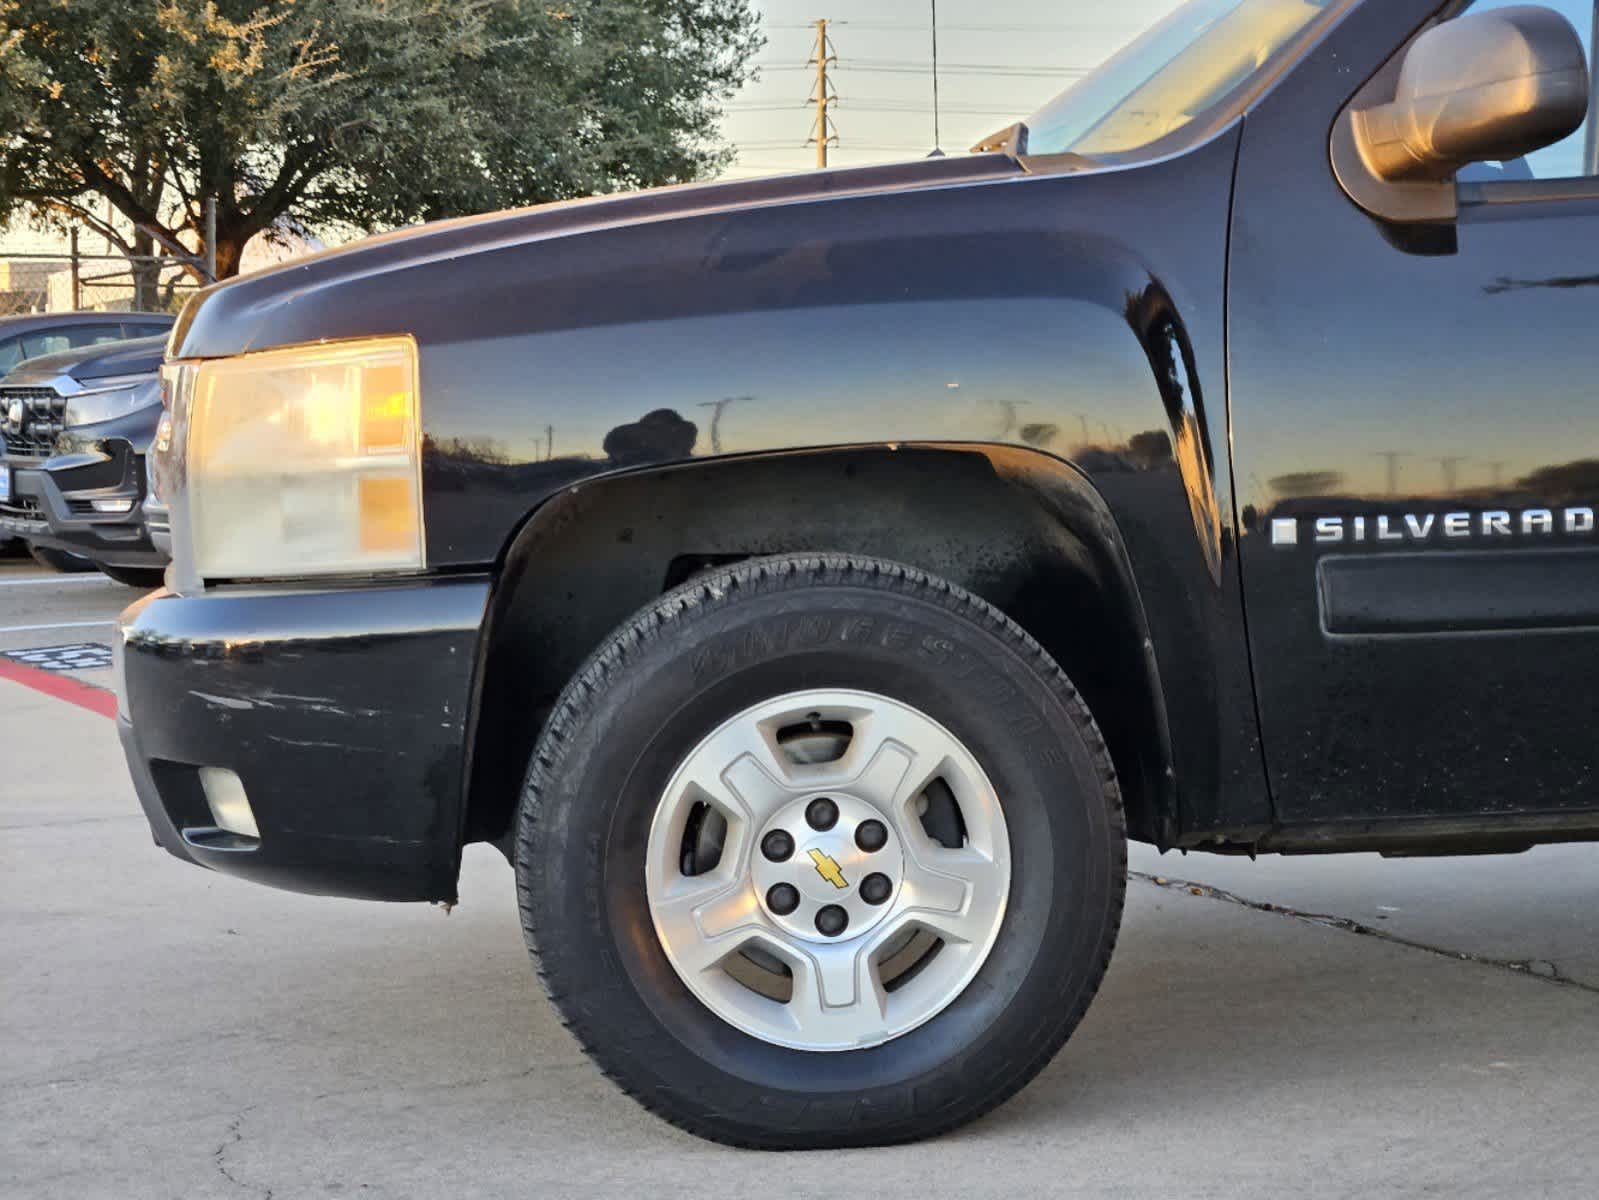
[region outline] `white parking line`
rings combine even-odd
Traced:
[[[81,573],[66,575],[12,579],[0,579],[0,586],[17,586],[78,583],[86,583],[113,584],[110,579],[97,573]]]
[[[58,629],[100,627],[113,627],[117,622],[114,620],[82,621],[0,627],[0,635]]]

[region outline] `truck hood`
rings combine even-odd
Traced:
[[[502,248],[629,225],[879,192],[892,192],[991,180],[1024,173],[1019,163],[1007,155],[992,153],[957,157],[940,157],[879,166],[818,171],[750,180],[682,185],[543,205],[427,224],[373,237],[312,255],[208,289],[189,302],[177,324],[172,343],[176,357],[211,357],[280,345],[279,337],[263,329],[272,311],[341,283]]]
[[[164,335],[104,343],[40,356],[25,361],[4,377],[6,387],[43,385],[65,375],[83,385],[99,379],[157,372],[161,364],[167,340]]]

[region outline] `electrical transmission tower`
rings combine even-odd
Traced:
[[[1391,496],[1397,495],[1399,484],[1399,464],[1400,460],[1411,456],[1403,452],[1393,451],[1374,452],[1376,457],[1386,459],[1387,469],[1387,494]]]
[[[1459,464],[1467,460],[1463,455],[1436,457],[1432,459],[1440,465],[1443,478],[1445,492],[1452,494],[1456,491]]]
[[[816,67],[817,74],[810,100],[816,110],[810,137],[805,144],[817,146],[817,168],[826,168],[828,164],[828,146],[838,144],[838,134],[829,112],[838,98],[828,74],[829,66],[837,66],[837,59],[828,30],[828,20],[819,18],[815,23],[816,41],[812,58],[807,65]]]

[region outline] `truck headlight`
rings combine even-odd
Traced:
[[[424,567],[416,347],[409,337],[387,337],[252,353],[196,363],[188,386],[187,473],[192,550],[200,577],[272,577],[414,569]]]

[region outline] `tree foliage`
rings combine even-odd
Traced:
[[[747,76],[760,40],[748,0],[0,0],[0,220],[19,212],[87,222],[138,253],[141,247],[103,227],[106,202],[130,221],[197,244],[206,196],[216,198],[219,275],[236,274],[241,250],[253,236],[289,228],[377,227],[703,177],[725,161],[717,139],[720,105]]]

